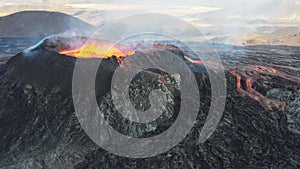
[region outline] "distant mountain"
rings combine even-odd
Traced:
[[[79,11],[73,14],[74,17],[79,18],[84,21],[88,23],[96,26],[100,26],[109,21],[109,18],[107,18],[108,14],[108,12],[111,16],[111,12],[103,10],[79,10]]]
[[[74,35],[84,35],[89,33],[93,31],[95,27],[76,18],[72,16],[65,14],[57,12],[39,11],[22,11],[24,12],[19,12],[6,16],[0,18],[0,37],[19,37],[30,38],[43,37],[55,34],[60,34],[68,32]]]
[[[253,19],[255,20],[250,20],[252,21],[248,22],[248,24],[253,25],[265,24],[268,22],[266,20],[262,19]]]
[[[231,14],[236,16],[241,15],[247,18],[264,18],[269,20],[273,20],[288,21],[288,20],[299,21],[300,19],[300,4],[293,0],[284,0],[286,1],[278,0],[274,0],[267,3],[263,3],[260,5],[254,5],[246,7],[241,6],[237,6],[229,8],[222,12],[228,13],[233,12],[231,13]],[[234,12],[232,11],[237,11],[239,12]]]
[[[236,25],[256,24],[258,23],[261,24],[272,23],[272,21],[276,22],[285,23],[295,22],[300,23],[300,3],[295,0],[284,0],[286,1],[278,0],[273,0],[273,1],[257,3],[246,3],[241,2],[229,5],[226,7],[219,10],[203,13],[200,12],[186,15],[186,17],[191,18],[196,18],[200,22],[208,24]]]
[[[255,28],[253,33],[262,34],[271,33],[283,28],[286,28],[286,26],[274,26],[271,25],[267,26],[260,26]]]
[[[253,34],[249,36],[248,37],[245,41],[244,44],[249,45],[260,45],[264,44],[277,45],[283,45],[296,46],[300,46],[300,27],[286,27],[288,28],[283,28],[273,32],[261,35]]]

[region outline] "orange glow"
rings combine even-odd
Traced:
[[[237,80],[237,84],[235,85],[237,85],[237,89],[241,89],[241,76],[237,75],[236,76]]]
[[[196,64],[202,64],[204,63],[200,60],[194,60],[188,57],[189,56],[184,56],[184,58],[188,60],[190,62]]]
[[[252,79],[248,78],[246,81],[247,89],[253,88],[252,87]]]
[[[134,54],[134,51],[133,51],[129,49],[125,49],[124,47],[118,46],[114,46],[113,48],[107,43],[101,43],[94,41],[95,42],[87,43],[78,48],[74,49],[63,50],[59,51],[60,54],[64,54],[66,55],[75,57],[80,58],[108,58],[114,56],[118,57],[116,58],[125,57]]]
[[[278,71],[276,69],[272,68],[272,72],[275,74],[278,74]]]

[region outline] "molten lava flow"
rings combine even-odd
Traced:
[[[272,67],[263,66],[257,65],[252,65],[246,64],[248,65],[239,65],[238,68],[227,66],[226,65],[225,70],[229,72],[232,75],[236,77],[236,87],[239,93],[243,95],[247,96],[256,101],[266,110],[271,110],[274,108],[280,111],[283,111],[285,107],[285,102],[278,100],[270,99],[255,90],[253,86],[254,82],[257,83],[257,79],[259,79],[261,74],[276,76],[280,77],[287,80],[298,83],[300,83],[300,79],[297,75],[280,71]],[[194,60],[190,58],[187,56],[185,56],[185,59],[192,63],[197,64],[203,65],[203,62],[200,60]],[[213,63],[208,62],[206,66],[207,68],[214,67]],[[243,85],[244,87],[241,86]]]
[[[96,41],[92,41],[94,42],[84,44],[84,45],[74,49],[63,50],[59,51],[60,54],[64,54],[66,55],[75,57],[80,58],[109,58],[113,56],[114,56],[119,59],[119,58],[128,56],[134,54],[134,51],[131,50],[127,48],[119,46],[118,45],[113,47],[113,48],[107,43],[101,43]]]
[[[184,56],[185,59],[192,63],[201,65],[202,64],[204,63],[200,60],[194,60],[188,57],[189,56]]]
[[[241,71],[233,70],[230,71],[230,72],[234,77],[235,75],[237,80],[236,84],[238,92],[242,94],[247,96],[256,101],[266,110],[271,110],[274,108],[280,111],[283,111],[285,107],[285,103],[281,101],[267,98],[253,88],[253,81],[251,77],[246,73]],[[242,78],[242,77],[246,78],[246,89],[241,88]],[[256,72],[252,72],[255,74],[256,74]]]

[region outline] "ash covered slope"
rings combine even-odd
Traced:
[[[35,38],[48,36],[50,35],[63,33],[68,31],[75,34],[89,33],[89,32],[95,30],[94,26],[84,22],[76,18],[69,15],[57,12],[39,11],[25,11],[23,12],[19,12],[6,16],[0,18],[0,37],[10,37],[17,38],[15,37],[28,38]]]
[[[269,86],[259,82],[255,86],[270,97],[287,101],[287,109],[282,112],[275,110],[265,110],[258,102],[239,94],[236,89],[236,77],[227,72],[227,83],[228,89],[226,108],[222,120],[213,136],[203,144],[197,143],[199,133],[205,121],[210,101],[210,86],[208,77],[202,65],[195,65],[187,62],[196,77],[201,97],[201,105],[195,126],[184,140],[170,151],[155,157],[144,159],[129,159],[114,155],[96,146],[86,135],[79,124],[74,111],[70,87],[71,85],[70,79],[76,58],[68,57],[49,50],[43,44],[27,52],[18,54],[5,65],[0,65],[0,83],[2,87],[0,91],[0,148],[0,168],[114,168],[292,168],[299,168],[300,150],[299,144],[300,140],[300,119],[297,119],[300,95],[296,90],[287,93],[284,85],[280,84],[282,89],[274,90],[274,86]],[[104,60],[96,80],[102,92],[98,92],[98,105],[111,124],[122,133],[131,136],[141,136],[142,132],[154,126],[146,126],[140,130],[131,123],[114,115],[118,113],[113,106],[108,86],[112,73],[118,64],[114,58]],[[147,99],[150,91],[165,84],[145,72],[139,75],[136,81],[133,81],[131,93],[134,94],[133,103],[137,105],[149,105]],[[154,124],[158,126],[154,133],[148,132],[145,136],[151,136],[166,130],[172,123],[172,119],[176,117],[176,111],[179,105],[169,106],[167,119]],[[164,78],[172,86],[176,85],[171,76],[162,73]],[[283,83],[293,85],[288,81],[274,78],[272,83],[276,84]],[[130,57],[144,57],[143,53],[139,52]],[[253,54],[262,48],[248,48]],[[272,80],[272,77],[262,75],[263,79]],[[174,53],[181,57],[182,53],[175,49]],[[264,51],[264,55],[271,55],[268,51]]]
[[[251,37],[249,36],[245,43],[247,45],[269,45],[267,44],[274,45],[281,45],[296,46],[300,46],[300,27],[286,27],[288,28],[283,28],[271,33],[266,34],[262,35],[251,35],[255,37]]]
[[[50,46],[53,50],[53,43],[49,46],[49,41],[46,40],[37,46],[18,54],[12,58],[4,65],[0,65],[0,83],[2,87],[0,91],[0,98],[1,102],[0,111],[0,133],[3,137],[0,138],[0,168],[71,168],[84,159],[84,155],[93,150],[96,150],[97,146],[88,138],[81,128],[74,111],[72,97],[71,88],[72,74],[76,58],[58,54],[57,52],[48,49]],[[98,101],[102,103],[100,106],[105,107],[109,103],[102,99],[109,91],[113,71],[119,64],[115,57],[102,60],[96,80],[97,88],[96,87]],[[141,131],[135,131],[130,128],[123,130],[119,124],[128,122],[108,113],[106,115],[112,125],[119,121],[116,127],[129,135],[141,134]],[[146,88],[150,91],[151,84],[153,88],[153,77],[149,78],[145,73],[141,77],[147,80],[150,88]],[[133,84],[138,88],[145,89],[145,83],[137,81]],[[131,57],[145,57],[141,51]],[[135,100],[138,104],[143,99],[139,97]],[[89,59],[88,63],[93,64],[93,59]],[[160,82],[156,80],[156,85]]]
[[[56,53],[40,48],[38,48],[28,53],[21,53],[13,57],[1,70],[2,73],[0,82],[3,89],[0,96],[1,104],[1,120],[0,133],[4,136],[0,138],[1,145],[0,152],[0,168],[41,168],[45,167],[50,168],[62,168],[62,166],[69,168],[77,161],[82,158],[81,154],[91,150],[93,144],[79,128],[81,128],[75,116],[72,104],[72,100],[70,88],[70,83],[66,83],[67,80],[71,80],[72,72],[72,65],[74,65],[74,58],[64,57]],[[62,71],[61,67],[69,67]]]
[[[263,94],[268,98],[284,101],[287,104],[285,110],[281,111],[275,109],[269,110],[264,109],[258,102],[245,95],[240,93],[236,88],[237,79],[230,72],[226,71],[227,85],[227,96],[226,107],[221,121],[212,137],[203,144],[199,144],[197,140],[207,114],[208,104],[202,101],[205,100],[209,101],[210,97],[203,97],[196,124],[184,140],[178,145],[166,153],[151,158],[141,159],[133,159],[116,156],[108,153],[100,148],[96,151],[89,153],[83,161],[75,166],[76,169],[93,168],[172,168],[180,169],[185,168],[248,168],[252,169],[261,168],[265,169],[274,168],[283,168],[296,169],[300,167],[300,146],[298,143],[300,140],[300,111],[299,107],[300,93],[300,84],[276,75],[260,74],[259,78],[252,87]],[[225,52],[224,48],[219,49],[223,58],[227,58],[229,62],[233,62],[232,54],[236,54],[240,62],[247,62],[246,67],[264,63],[276,63],[280,62],[280,65],[298,66],[299,56],[299,48],[287,47],[277,47],[257,46],[244,49],[247,54],[241,55],[240,51],[236,49]],[[202,96],[204,91],[210,90],[208,85],[200,85],[206,83],[207,77],[202,79],[195,72],[199,85],[199,90]],[[103,111],[114,111],[111,104],[107,104]],[[201,68],[201,66],[196,65],[192,65],[193,72]],[[242,79],[243,83],[241,88],[247,88],[246,79]],[[111,103],[109,95],[104,99],[106,103]],[[238,67],[232,70],[244,71]],[[232,68],[226,66],[226,69],[231,70]]]

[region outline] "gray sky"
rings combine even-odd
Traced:
[[[182,5],[188,5],[207,6],[212,6],[225,7],[232,4],[239,3],[248,3],[246,4],[253,3],[266,3],[272,1],[272,0],[221,0],[163,0],[165,1],[159,0],[28,0],[25,2],[30,3],[42,2],[63,3],[86,2],[95,3],[114,4],[114,3],[121,4],[141,4],[162,5],[169,5],[173,6]],[[15,3],[24,3],[24,0],[0,0],[0,3],[6,2]],[[300,1],[300,0],[292,0],[295,1]]]

